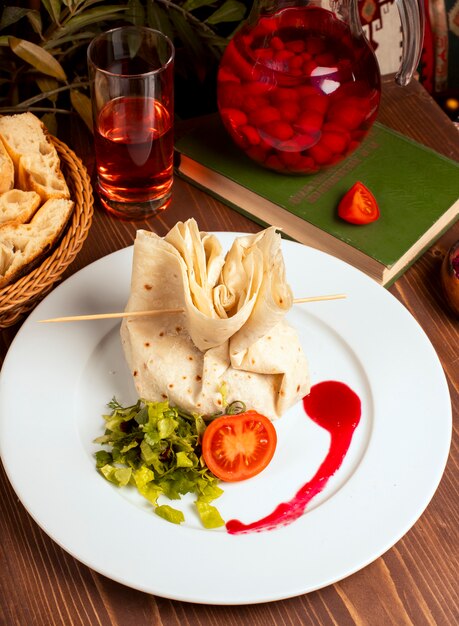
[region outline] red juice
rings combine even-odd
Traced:
[[[235,35],[225,51],[218,73],[218,106],[223,123],[236,144],[253,160],[273,170],[291,174],[311,174],[340,161],[359,145],[376,118],[380,97],[380,74],[374,54],[364,37],[351,35],[349,27],[328,10],[312,6],[289,8],[260,18],[255,26],[246,25]]]
[[[173,152],[173,130],[171,117],[163,105],[153,98],[131,97],[121,97],[108,102],[100,112],[95,128],[95,145],[99,183],[103,196],[114,202],[139,203],[151,201],[166,195],[172,184]]]

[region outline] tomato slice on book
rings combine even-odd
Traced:
[[[272,422],[266,417],[254,411],[250,410],[236,415],[227,415],[216,418],[208,425],[204,433],[202,444],[202,452],[205,463],[212,473],[223,481],[230,482],[242,481],[258,474],[268,465],[274,454],[277,442],[277,434]]]
[[[376,221],[380,215],[378,205],[375,198],[368,188],[362,182],[356,182],[351,188],[343,197],[340,202],[338,208],[338,215],[343,219],[353,224],[364,225]]]

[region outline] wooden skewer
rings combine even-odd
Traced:
[[[93,314],[76,316],[61,317],[39,320],[40,323],[54,323],[61,322],[82,321],[106,319],[118,319],[130,317],[140,317],[167,313],[167,314],[183,312],[183,309],[162,309],[160,310],[129,311],[110,313]],[[296,304],[346,298],[346,294],[332,294],[330,295],[316,296],[294,299],[292,303]]]
[[[111,319],[148,316],[164,313],[176,313],[183,312],[183,309],[166,309],[162,310],[155,310],[135,311],[127,312],[129,311],[110,313],[92,314],[86,315],[62,317],[38,320],[40,323],[57,322],[84,321],[90,320]]]
[[[330,295],[316,296],[301,298],[294,299],[293,302],[295,304],[329,300],[344,299],[347,297],[346,294],[332,294]]]

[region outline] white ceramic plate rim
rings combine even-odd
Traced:
[[[387,291],[359,271],[325,253],[288,241],[282,242],[288,279],[296,296],[346,292],[347,300],[317,304],[293,317],[296,322],[323,325],[327,337],[336,337],[356,361],[355,385],[365,387],[367,426],[355,462],[342,484],[296,522],[277,530],[240,536],[171,525],[129,503],[96,473],[81,443],[81,395],[89,393],[85,406],[102,406],[110,399],[88,390],[86,370],[95,350],[104,351],[104,337],[114,336],[116,321],[49,325],[37,324],[38,320],[54,316],[123,310],[129,289],[132,247],[108,255],[72,276],[53,291],[25,321],[10,348],[0,376],[0,453],[8,476],[19,498],[40,527],[70,554],[98,572],[135,589],[178,600],[214,604],[247,604],[283,599],[316,590],[351,575],[384,553],[410,529],[429,503],[443,474],[451,439],[451,404],[446,380],[440,362],[428,338],[409,312]],[[334,339],[324,346],[325,357],[308,353],[313,384],[317,375],[314,360],[321,361],[320,377],[329,372],[334,377]],[[226,249],[239,233],[216,233]]]

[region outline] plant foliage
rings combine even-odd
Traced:
[[[221,55],[231,35],[247,14],[247,0],[131,0],[121,3],[99,0],[29,0],[26,7],[18,5],[20,0],[12,1],[1,9],[0,18],[0,114],[29,110],[41,115],[51,131],[56,126],[56,113],[67,114],[76,111],[90,128],[91,114],[86,56],[87,45],[99,33],[125,23],[148,26],[162,31],[172,39],[176,48],[176,105],[178,114],[186,118],[198,112],[189,106],[194,101],[200,113],[213,106],[215,74]]]

